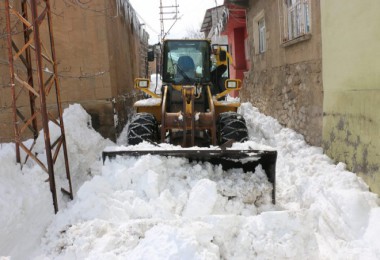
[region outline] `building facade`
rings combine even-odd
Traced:
[[[225,1],[224,5],[213,8],[207,10],[202,24],[201,31],[205,33],[206,38],[210,39],[212,43],[226,45],[228,46],[228,50],[232,58],[232,62],[229,63],[230,78],[241,79],[243,82],[245,73],[250,69],[250,61],[248,53],[249,44],[248,43],[248,34],[246,26],[246,9],[240,5],[240,2],[236,3],[233,1]],[[237,90],[229,94],[234,97],[238,96]]]
[[[50,4],[53,15],[53,28],[58,64],[58,72],[61,89],[62,106],[66,107],[73,103],[80,103],[87,111],[91,115],[94,128],[104,136],[114,139],[119,131],[123,128],[127,120],[127,115],[137,95],[133,87],[134,77],[143,76],[147,70],[147,64],[140,54],[147,51],[148,35],[140,24],[133,8],[127,0],[95,0],[84,3],[73,1],[50,0]],[[1,73],[0,78],[0,142],[5,142],[13,140],[13,126],[9,80],[9,75],[6,37],[1,37],[0,42],[1,51],[0,56]],[[5,33],[5,11],[0,10],[0,27]],[[49,37],[48,31],[41,31],[42,37]],[[21,1],[15,0],[13,5],[17,7]],[[28,99],[22,106],[26,109],[28,105]]]
[[[320,8],[320,2],[311,0],[250,0],[248,5],[247,12],[248,50],[251,63],[251,68],[245,76],[243,88],[240,95],[243,100],[249,101],[262,112],[275,118],[284,126],[294,129],[304,135],[307,142],[313,145],[322,146],[323,93],[322,74],[322,62]]]
[[[262,112],[275,118],[283,125],[303,134],[307,142],[313,145],[322,146],[327,154],[336,161],[346,162],[348,169],[361,176],[374,192],[380,194],[380,142],[378,137],[380,132],[380,118],[377,112],[380,101],[380,52],[377,47],[380,40],[380,27],[374,25],[379,24],[378,11],[380,7],[379,2],[374,0],[348,2],[341,0],[335,1],[321,0],[253,0],[241,1],[225,0],[225,3],[234,3],[246,8],[247,28],[251,68],[245,75],[241,98],[251,102]]]

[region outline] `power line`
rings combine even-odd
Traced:
[[[148,23],[147,22],[134,8],[134,11],[139,19],[151,30],[156,34],[158,35],[159,33],[155,28]]]
[[[180,18],[179,16],[178,18],[179,9],[178,11],[179,5],[177,4],[177,0],[175,0],[175,1],[174,5],[168,5],[164,6],[162,2],[162,0],[160,0],[160,13],[161,33],[161,40],[165,40],[164,39],[174,25]],[[173,24],[172,24],[169,29],[165,34],[164,21],[168,21],[166,20],[174,20]]]

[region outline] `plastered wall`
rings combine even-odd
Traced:
[[[345,162],[349,168],[363,178],[373,191],[380,193],[380,72],[380,52],[379,48],[380,36],[379,18],[380,2],[375,0],[351,1],[338,0],[334,1],[321,0],[323,52],[324,111],[323,128],[323,145],[328,155],[336,160]]]

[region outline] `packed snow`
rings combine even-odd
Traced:
[[[146,98],[148,99],[143,99],[136,102],[135,102],[134,106],[138,107],[139,106],[159,106],[161,103],[161,98]]]
[[[149,89],[150,91],[157,94],[161,94],[162,79],[160,74],[151,74],[150,78],[150,82]]]
[[[278,150],[276,172],[276,205],[271,204],[271,186],[260,166],[254,172],[244,173],[239,169],[224,171],[217,165],[191,162],[183,158],[169,158],[149,155],[138,157],[118,158],[102,163],[101,152],[107,147],[119,147],[93,130],[89,116],[80,105],[72,105],[64,111],[64,119],[70,166],[75,195],[72,202],[59,192],[59,212],[55,216],[46,174],[30,159],[22,168],[15,163],[14,143],[0,143],[0,259],[380,259],[380,209],[378,196],[368,191],[368,186],[353,173],[346,170],[343,163],[335,164],[320,148],[307,145],[301,135],[280,125],[275,119],[263,115],[249,103],[243,103],[240,110],[247,122],[250,138],[249,142],[239,145],[242,149],[253,146]],[[67,186],[62,158],[58,158],[56,170],[58,188]],[[39,159],[44,160],[43,133],[36,145]],[[151,144],[142,143],[134,149],[151,149]],[[51,125],[51,136],[58,136],[59,129]]]

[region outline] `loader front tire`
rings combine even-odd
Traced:
[[[157,142],[158,138],[158,126],[157,122],[155,118],[152,114],[146,113],[137,113],[133,115],[133,116],[130,122],[127,133],[128,145],[135,145],[140,143],[144,141],[151,142]]]
[[[235,112],[225,112],[220,114],[218,119],[217,126],[217,133],[219,144],[221,145],[228,141],[233,140],[236,142],[243,142],[248,140],[248,132],[245,120],[243,116]]]

